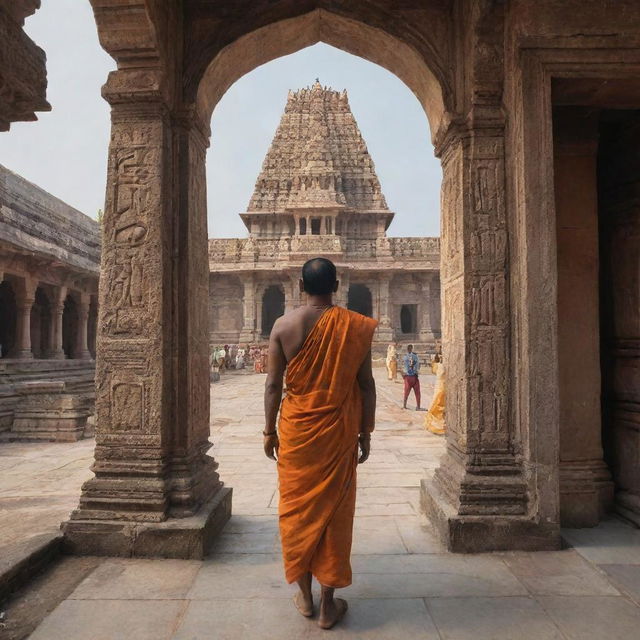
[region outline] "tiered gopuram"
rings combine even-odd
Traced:
[[[248,229],[248,239],[209,239],[210,287],[210,338],[213,343],[251,343],[266,340],[276,318],[302,302],[298,284],[302,264],[311,257],[324,256],[336,263],[340,281],[337,303],[380,320],[375,341],[380,347],[392,340],[418,343],[431,350],[440,336],[439,238],[391,238],[385,234],[395,214],[388,209],[372,159],[350,108],[346,91],[340,92],[323,87],[316,81],[312,87],[289,93],[284,113],[264,162],[247,210],[241,217]]]

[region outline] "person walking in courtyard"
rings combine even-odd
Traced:
[[[324,630],[333,627],[347,612],[347,601],[334,597],[334,589],[350,586],[352,579],[350,558],[356,495],[356,465],[367,461],[370,449],[370,437],[375,421],[376,391],[372,373],[371,346],[377,321],[333,304],[332,295],[338,288],[335,265],[327,259],[315,258],[304,264],[302,271],[301,290],[307,294],[307,303],[276,320],[269,339],[269,370],[265,388],[265,414],[264,449],[267,456],[277,462],[280,489],[279,520],[286,581],[298,583],[299,590],[293,601],[302,616],[313,617],[312,576],[322,585],[318,624]],[[282,400],[283,380],[286,368],[286,396]]]
[[[419,358],[413,351],[413,345],[407,345],[407,352],[403,358],[403,374],[404,388],[403,409],[407,409],[407,401],[411,390],[413,389],[416,400],[416,411],[421,411],[421,396],[419,376]]]
[[[397,352],[396,343],[388,344],[386,360],[386,365],[388,373],[388,379],[395,381],[397,376]]]

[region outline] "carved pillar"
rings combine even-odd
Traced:
[[[431,309],[433,302],[431,288],[431,280],[429,275],[425,275],[425,280],[422,284],[422,288],[421,297],[419,305],[419,342],[434,342],[434,335],[431,322]]]
[[[545,526],[529,516],[527,485],[520,460],[520,443],[511,428],[509,404],[510,372],[510,314],[507,284],[507,239],[505,198],[504,125],[500,109],[487,108],[464,122],[452,125],[437,149],[443,163],[442,206],[442,281],[444,304],[443,352],[447,375],[446,427],[447,431],[446,452],[432,480],[423,481],[423,506],[450,549],[457,551],[476,551],[515,548],[547,548],[555,546],[558,540],[545,531]]]
[[[242,280],[244,289],[243,298],[243,327],[240,336],[240,343],[253,343],[256,339],[256,314],[255,285],[253,273],[243,274]]]
[[[49,340],[50,350],[48,356],[51,359],[64,359],[65,355],[63,349],[62,326],[62,321],[64,309],[64,303],[67,293],[67,287],[59,287],[55,294],[55,297],[51,305],[51,321],[49,329]]]
[[[379,299],[379,313],[378,317],[379,323],[377,330],[377,336],[379,341],[393,341],[393,331],[391,326],[390,311],[390,293],[389,289],[390,281],[390,276],[384,273],[379,275],[378,291]]]
[[[337,275],[339,281],[339,285],[338,290],[335,297],[336,304],[343,307],[347,308],[348,298],[348,294],[350,283],[349,273],[346,271],[342,271],[338,270]]]
[[[96,441],[94,477],[83,484],[80,504],[64,527],[66,544],[73,552],[127,556],[202,557],[212,539],[230,516],[230,489],[222,487],[213,458],[207,456],[209,427],[208,339],[207,334],[208,274],[204,162],[207,134],[189,111],[172,112],[162,71],[134,68],[112,72],[102,92],[112,106],[112,123],[102,249],[96,370]]]
[[[34,358],[31,345],[31,313],[35,299],[36,282],[25,277],[23,288],[16,297],[17,317],[17,327],[16,345],[13,357],[24,360]]]
[[[88,349],[88,329],[89,311],[90,297],[86,294],[81,294],[77,308],[78,312],[78,321],[75,353],[77,359],[86,360],[91,360],[91,355]]]

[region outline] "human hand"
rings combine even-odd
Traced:
[[[368,459],[370,452],[370,433],[360,433],[358,438],[360,451],[360,456],[358,460],[358,464],[362,464]]]
[[[279,440],[276,432],[264,436],[263,445],[265,454],[267,457],[277,462],[277,456],[279,448]]]

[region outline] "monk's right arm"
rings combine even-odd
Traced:
[[[372,371],[372,358],[370,350],[362,364],[358,372],[357,377],[358,384],[360,388],[362,397],[362,420],[360,428],[360,433],[370,433],[374,430],[375,424],[376,396],[376,389],[375,382]]]
[[[282,398],[284,372],[286,367],[286,360],[280,342],[278,335],[278,320],[270,335],[268,359],[268,369],[267,378],[265,384],[264,402],[265,416],[265,432],[276,432],[277,417]]]

